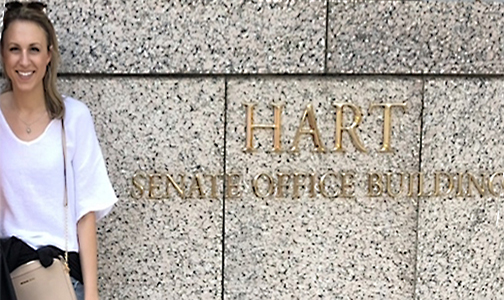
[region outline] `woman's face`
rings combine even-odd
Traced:
[[[43,88],[43,80],[47,66],[51,59],[51,55],[48,48],[46,36],[44,30],[34,22],[17,20],[11,23],[5,32],[4,43],[2,46],[2,56],[5,69],[3,70],[12,83],[13,90],[23,92],[29,92],[39,88]]]

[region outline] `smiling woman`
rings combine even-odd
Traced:
[[[44,10],[46,6],[39,2],[16,2],[7,2],[0,43],[3,68],[7,83],[0,97],[0,192],[0,250],[8,252],[5,245],[18,244],[12,248],[22,249],[23,255],[3,253],[11,272],[18,266],[27,262],[26,257],[43,262],[47,254],[57,257],[68,250],[70,271],[78,299],[98,299],[97,266],[96,221],[107,214],[117,200],[109,180],[89,110],[82,102],[68,97],[63,98],[56,88],[56,78],[59,55],[55,31]],[[62,143],[66,149],[62,152]]]
[[[21,139],[27,141],[32,140],[43,132],[51,119],[60,118],[64,115],[64,107],[63,100],[56,88],[56,77],[59,59],[58,44],[54,28],[44,12],[45,5],[39,2],[22,3],[18,2],[8,2],[6,6],[2,31],[2,36],[0,42],[4,74],[8,80],[0,104],[3,112],[13,132]]]
[[[49,64],[51,60],[50,45],[49,47],[43,29],[35,23],[27,21],[18,21],[12,23],[9,29],[5,33],[5,37],[3,47],[3,55],[4,69],[8,78],[12,81],[12,89],[16,89],[16,93],[25,93],[43,91],[43,79],[46,72],[46,68]]]

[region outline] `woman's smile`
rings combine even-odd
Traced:
[[[24,71],[26,72],[20,71],[16,71],[19,77],[19,82],[26,82],[30,81],[33,76],[32,75],[36,72],[32,71]]]
[[[20,74],[20,76],[25,77],[27,77],[33,74],[35,72],[33,71],[30,72],[30,71],[27,72],[17,71],[18,74]]]

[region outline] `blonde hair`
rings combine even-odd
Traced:
[[[14,21],[27,21],[35,23],[42,28],[46,35],[48,48],[52,58],[47,66],[43,80],[45,104],[52,119],[64,118],[65,108],[63,99],[57,88],[57,71],[60,57],[57,38],[53,25],[43,10],[30,7],[24,3],[22,5],[16,8],[6,10],[4,15],[2,33],[0,41],[0,46],[3,52],[5,32]],[[2,92],[12,91],[12,82],[4,73],[3,76],[7,79],[7,83]],[[5,66],[2,61],[3,70],[5,70]]]

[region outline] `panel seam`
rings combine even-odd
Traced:
[[[413,295],[414,300],[417,298],[417,292],[418,270],[418,266],[419,244],[419,229],[420,211],[420,207],[421,199],[420,197],[417,198],[416,215],[416,233],[414,253],[414,258]],[[422,169],[423,133],[423,129],[424,125],[423,122],[424,118],[425,96],[425,80],[427,79],[423,76],[422,81],[421,96],[421,105],[420,120],[419,153],[419,161],[418,172],[421,173]]]
[[[224,300],[225,290],[225,214],[226,192],[226,181],[226,174],[227,148],[227,116],[228,108],[227,110],[228,96],[228,79],[226,76],[224,79],[224,130],[223,136],[224,140],[223,147],[223,176],[222,213],[222,236],[221,271],[221,299]]]

